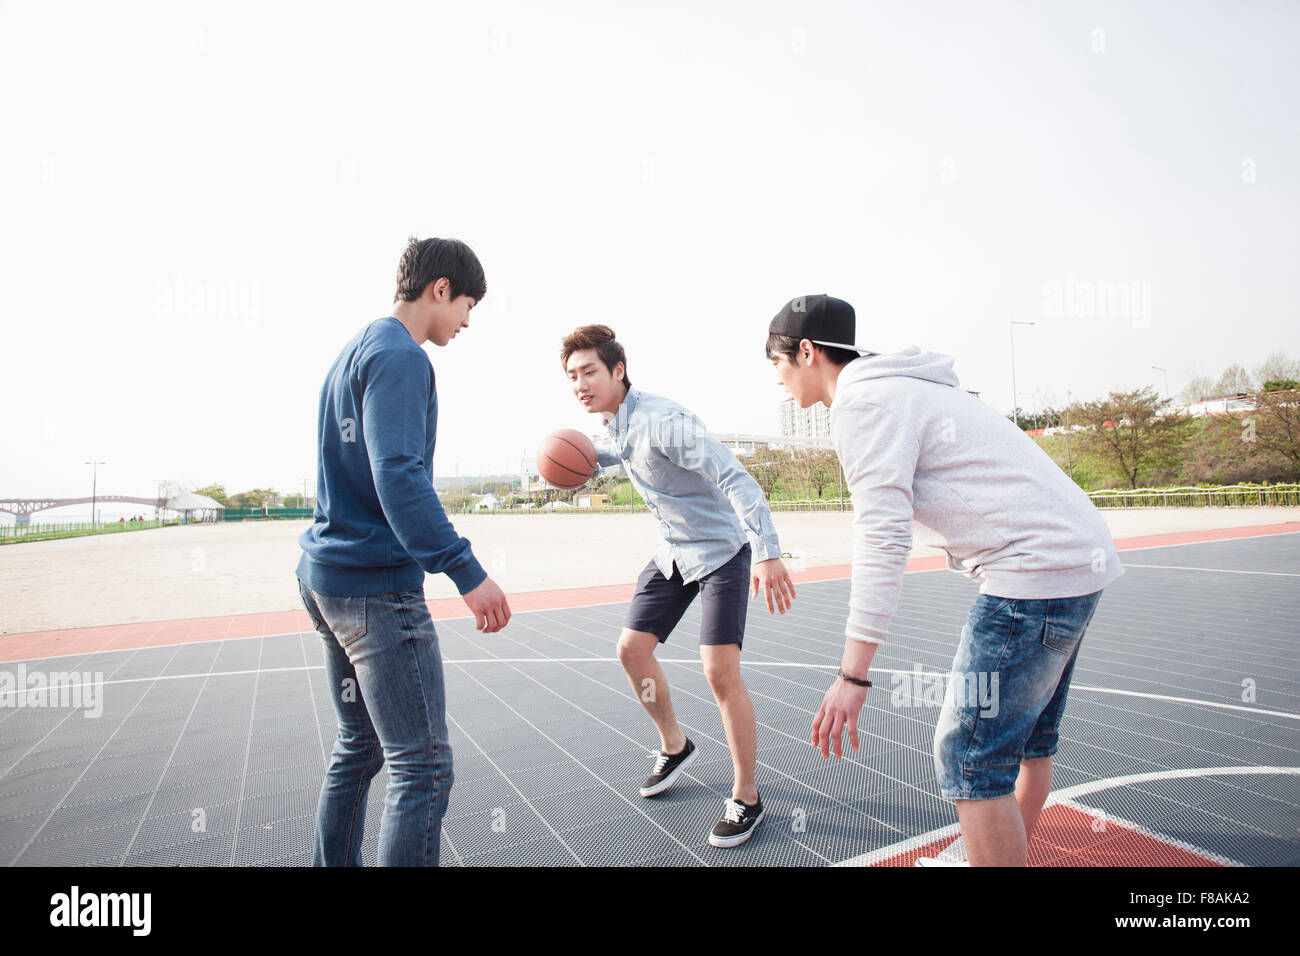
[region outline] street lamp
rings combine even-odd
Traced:
[[[1012,410],[1013,418],[1019,428],[1019,417],[1017,413],[1018,403],[1018,393],[1016,389],[1015,372],[1014,331],[1014,325],[1027,325],[1031,326],[1037,323],[1029,321],[1010,320],[1011,330],[1010,329],[1011,338],[1011,359],[1013,386],[1013,406]]]
[[[1161,371],[1164,373],[1165,381],[1165,392],[1166,396],[1169,396],[1168,374],[1166,369],[1156,366],[1151,366],[1152,369]]]
[[[107,463],[103,461],[88,461],[83,464],[92,465],[92,506],[91,520],[92,529],[95,525],[95,516],[97,497],[97,465]]]
[[[1033,400],[1033,425],[1036,430],[1038,426],[1038,416],[1037,393],[1030,393],[1027,392],[1023,393],[1018,393],[1018,395],[1024,395],[1029,394]]]
[[[1070,430],[1069,413],[1071,402],[1071,392],[1067,389],[1067,400],[1064,412],[1065,418],[1065,436],[1067,456],[1067,463],[1068,473],[1072,480],[1072,462],[1070,448]]]

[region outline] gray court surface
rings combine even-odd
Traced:
[[[758,780],[769,816],[749,843],[729,851],[710,848],[706,838],[731,790],[731,765],[716,704],[702,675],[695,640],[700,614],[693,607],[660,653],[680,722],[702,751],[687,779],[654,800],[637,796],[658,740],[613,655],[625,604],[516,614],[504,632],[481,636],[468,619],[437,623],[445,664],[456,779],[443,829],[443,865],[599,865],[818,866],[843,862],[956,823],[955,807],[937,795],[931,749],[937,706],[909,698],[890,701],[899,674],[946,674],[975,588],[949,571],[908,574],[890,638],[874,659],[860,752],[825,762],[808,743],[810,724],[840,660],[848,581],[804,583],[791,613],[772,616],[751,601],[742,660],[759,721]],[[87,719],[85,708],[0,707],[0,862],[9,865],[304,865],[310,863],[315,805],[336,726],[324,679],[320,636],[310,633],[200,643],[22,662],[28,670],[103,673],[102,715]],[[1300,775],[1300,726],[1300,533],[1123,552],[1127,573],[1107,590],[1082,645],[1056,761],[1055,790],[1076,787],[1073,802],[1139,825],[1147,833],[1246,865],[1300,865]],[[382,771],[371,786],[363,857],[373,864],[387,775]]]

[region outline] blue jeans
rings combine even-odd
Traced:
[[[325,648],[325,668],[339,727],[318,803],[313,866],[359,866],[368,793],[371,780],[388,760],[389,782],[380,829],[378,863],[382,866],[438,866],[441,828],[453,780],[453,759],[446,726],[444,676],[437,637],[422,590],[344,597],[317,594],[299,580],[300,595]]]
[[[947,681],[944,703],[935,730],[934,757],[940,792],[945,799],[990,799],[1013,794],[1021,762],[1055,755],[1058,744],[1058,732],[1080,643],[1095,611],[1102,591],[1079,597],[1030,600],[980,595],[972,606]]]

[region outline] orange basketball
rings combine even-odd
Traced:
[[[552,486],[567,490],[579,488],[591,478],[598,467],[595,446],[587,436],[574,429],[560,429],[546,436],[541,442],[536,460],[540,475]]]

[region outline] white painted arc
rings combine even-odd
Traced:
[[[1300,767],[1237,767],[1189,768],[1149,772],[1089,781],[1063,788],[1049,794],[1045,807],[1062,804],[1095,816],[1101,811],[1076,803],[1077,798],[1096,792],[1136,784],[1165,780],[1230,775],[1300,775]],[[952,824],[834,864],[843,867],[869,866],[960,834],[959,824]],[[1105,812],[1105,818],[1116,821],[1146,835],[1213,860],[1225,862],[1229,865],[1243,865],[1225,857],[1153,834],[1138,825]]]

